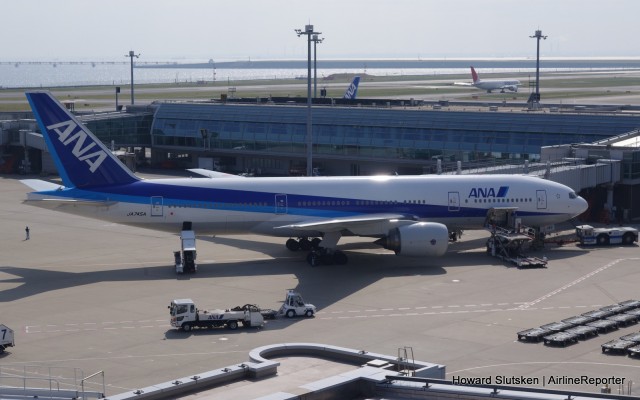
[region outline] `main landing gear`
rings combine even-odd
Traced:
[[[309,264],[313,267],[323,264],[328,265],[336,264],[337,265],[345,265],[348,261],[348,257],[341,251],[336,249],[332,251],[328,249],[324,248],[318,248],[317,250],[315,249],[309,252],[306,259]]]
[[[317,266],[322,264],[329,265],[335,264],[340,265],[345,265],[348,261],[346,254],[336,248],[337,243],[341,236],[340,233],[329,232],[324,234],[324,239],[303,237],[296,239],[291,238],[286,241],[286,247],[291,251],[303,250],[308,252],[306,259],[311,266]]]
[[[313,249],[317,249],[322,241],[322,238],[314,238],[310,239],[306,237],[303,237],[296,240],[296,239],[291,238],[286,241],[286,247],[291,251],[299,251],[297,250],[309,251]]]

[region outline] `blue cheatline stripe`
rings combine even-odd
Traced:
[[[150,206],[152,196],[162,197],[164,206],[250,212],[272,214],[276,213],[275,196],[281,193],[271,193],[224,189],[184,187],[165,184],[150,184],[142,181],[129,185],[120,185],[101,189],[85,190],[76,188],[59,191],[39,192],[40,193],[60,197],[101,201],[111,201]],[[322,218],[334,218],[372,214],[388,213],[410,215],[423,219],[460,218],[481,218],[486,216],[487,208],[461,207],[457,212],[450,212],[447,206],[405,203],[391,204],[370,204],[358,199],[332,198],[328,197],[297,195],[287,195],[287,203],[286,214]],[[553,215],[547,212],[527,212],[518,210],[520,216],[534,216]]]

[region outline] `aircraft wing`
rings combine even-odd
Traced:
[[[411,216],[400,214],[369,214],[369,215],[305,221],[293,224],[276,227],[275,229],[289,229],[302,232],[308,231],[323,232],[337,232],[348,231],[355,235],[366,236],[371,236],[386,235],[390,228],[416,223],[417,219],[415,216]]]
[[[455,82],[451,85],[460,86],[473,86],[473,83],[467,82]]]
[[[201,175],[205,177],[212,178],[238,178],[242,176],[237,175],[229,174],[221,172],[208,170],[206,169],[198,168],[194,168],[192,169],[186,169],[189,171],[196,174]]]

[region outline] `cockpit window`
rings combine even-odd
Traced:
[[[576,199],[578,197],[576,193],[574,192],[570,192],[569,194],[569,198],[572,199]]]

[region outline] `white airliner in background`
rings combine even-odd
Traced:
[[[122,224],[179,233],[184,222],[191,222],[193,230],[200,234],[259,234],[288,237],[287,248],[309,250],[307,260],[314,266],[318,258],[325,263],[345,264],[348,257],[336,247],[340,237],[350,235],[376,238],[377,243],[401,256],[427,257],[440,256],[446,252],[450,233],[462,229],[482,228],[489,210],[498,207],[515,207],[524,225],[540,227],[565,221],[587,210],[587,203],[570,188],[555,182],[529,176],[507,175],[446,176],[442,175],[338,177],[226,177],[149,179],[138,178],[129,170],[85,127],[48,92],[28,92],[27,97],[62,179],[63,185],[37,180],[24,180],[35,192],[28,193],[27,204]]]
[[[473,81],[472,83],[464,82],[455,82],[454,85],[467,86],[473,86],[477,88],[485,90],[490,93],[494,90],[500,90],[502,93],[506,90],[517,92],[519,87],[522,83],[518,80],[481,80],[473,67],[471,65],[471,72]]]

